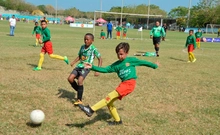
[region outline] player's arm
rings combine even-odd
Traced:
[[[91,65],[91,70],[102,73],[110,73],[115,72],[114,67],[110,66],[112,65],[105,67],[100,67],[93,65]]]
[[[101,54],[97,51],[99,50],[95,49],[94,53],[98,60],[98,67],[101,67],[102,65],[102,61]],[[97,72],[95,72],[94,75],[97,76],[100,74]]]
[[[152,28],[152,30],[150,32],[150,38],[154,37],[153,36],[154,28]]]
[[[185,49],[188,45],[188,37],[187,37],[185,45]]]
[[[72,66],[80,60],[80,56],[79,56],[75,58],[76,59],[69,64]]]
[[[138,66],[144,66],[149,67],[154,69],[158,68],[158,64],[157,64],[143,60],[140,60],[136,58],[134,58],[131,63],[131,65]]]
[[[194,36],[193,37],[193,41],[194,49],[196,49],[196,40]]]

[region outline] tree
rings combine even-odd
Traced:
[[[51,5],[46,5],[46,10],[49,15],[55,15],[55,10],[53,6]]]
[[[46,11],[46,6],[44,5],[39,5],[36,7],[44,13],[44,14],[48,14],[47,9]]]
[[[186,17],[188,13],[188,8],[181,6],[176,7],[178,8],[171,9],[171,10],[168,14],[169,17],[171,18],[175,18]]]

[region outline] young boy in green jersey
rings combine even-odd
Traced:
[[[116,39],[120,39],[121,32],[122,28],[118,25],[115,29],[116,31]]]
[[[105,33],[102,28],[100,35],[100,39],[105,39]]]
[[[85,68],[87,68],[97,72],[105,73],[109,73],[116,72],[118,76],[121,80],[121,82],[117,88],[111,92],[103,99],[98,102],[94,105],[90,107],[90,106],[79,105],[80,109],[84,112],[85,112],[87,116],[91,117],[95,111],[99,110],[100,109],[105,106],[107,106],[110,112],[110,113],[114,119],[114,121],[109,122],[109,125],[115,125],[122,124],[122,121],[118,114],[116,109],[113,104],[116,100],[120,100],[127,95],[131,93],[134,89],[136,84],[136,80],[137,78],[135,66],[144,66],[149,67],[155,69],[158,67],[158,63],[156,64],[144,60],[140,60],[134,57],[127,57],[129,50],[130,47],[128,43],[122,42],[117,45],[115,50],[118,58],[119,60],[110,65],[106,67],[98,67],[93,65],[89,63],[85,63]]]
[[[33,36],[35,32],[36,34],[36,41],[35,45],[36,47],[39,43],[39,40],[41,36],[40,33],[41,35],[41,28],[38,24],[38,22],[35,22],[35,26],[32,32],[32,36]]]
[[[159,56],[159,44],[160,46],[161,37],[165,37],[166,34],[164,30],[160,25],[159,21],[156,21],[156,26],[154,26],[150,32],[150,38],[153,39],[153,43],[157,56],[158,58]]]
[[[71,73],[68,78],[68,80],[73,89],[75,89],[77,92],[77,101],[73,104],[76,105],[82,104],[82,98],[84,89],[83,84],[83,82],[86,77],[90,71],[89,69],[85,69],[84,67],[84,63],[86,62],[92,64],[95,56],[97,57],[98,61],[98,66],[100,66],[102,65],[102,61],[101,56],[97,49],[93,44],[94,38],[93,34],[89,33],[86,33],[84,37],[84,42],[85,44],[81,46],[80,51],[79,49],[78,55],[74,61],[72,63],[71,61],[71,66],[74,66],[75,63],[79,61],[80,61],[76,66]],[[97,76],[99,75],[96,71],[95,74],[95,76]],[[78,79],[78,83],[76,83],[75,79]]]
[[[126,39],[127,35],[127,30],[126,26],[123,26],[123,39]]]
[[[202,35],[201,29],[199,28],[197,32],[195,34],[196,40],[197,48],[200,49],[200,43]]]
[[[68,64],[69,64],[68,58],[66,56],[62,57],[63,56],[53,54],[52,42],[50,41],[51,35],[50,36],[50,31],[47,27],[47,22],[46,20],[42,20],[41,23],[42,30],[41,33],[42,37],[43,35],[43,40],[39,39],[39,43],[41,44],[44,43],[44,44],[41,50],[40,57],[38,64],[38,66],[32,69],[35,71],[37,71],[41,70],[42,65],[44,60],[44,56],[47,52],[49,56],[49,57],[55,59],[63,60],[64,61]]]
[[[188,58],[189,58],[188,62],[195,62],[196,60],[195,55],[194,57],[193,51],[196,47],[196,40],[194,36],[193,35],[194,30],[193,32],[193,30],[189,30],[189,36],[187,37],[185,47],[188,47]]]

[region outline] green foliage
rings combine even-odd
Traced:
[[[48,14],[46,8],[46,6],[44,5],[39,5],[36,7],[44,13],[44,14]]]

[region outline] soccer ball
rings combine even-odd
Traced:
[[[43,111],[41,110],[33,110],[30,114],[30,119],[33,124],[40,124],[44,121],[45,117],[45,115]]]

